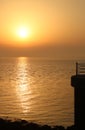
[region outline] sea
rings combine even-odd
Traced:
[[[4,117],[20,119],[24,119],[28,121],[37,123],[43,125],[47,124],[48,125],[53,126],[58,125],[69,126],[74,124],[74,89],[71,85],[71,76],[75,74],[75,69],[76,69],[75,65],[76,61],[74,60],[61,60],[51,59],[41,58],[21,57],[1,57],[0,60],[0,117]]]

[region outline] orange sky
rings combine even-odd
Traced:
[[[60,44],[62,45],[66,43],[67,44],[85,44],[85,0],[0,0],[0,44],[3,45],[10,46],[14,46],[18,47],[23,46],[23,47],[28,46],[28,47],[40,45],[54,44],[56,45]],[[23,27],[26,28],[28,31],[28,35],[24,38],[21,37],[16,33],[20,30],[18,29]]]

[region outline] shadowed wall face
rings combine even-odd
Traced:
[[[75,90],[75,125],[79,127],[77,128],[83,128],[84,130],[85,126],[85,88],[75,88],[74,92]]]
[[[74,101],[75,113],[74,117],[75,119],[75,124],[77,128],[81,129],[85,129],[85,119],[84,121],[85,115],[85,75],[81,76],[83,75],[75,75],[77,76],[72,76],[71,80],[71,84],[74,88],[74,99],[75,97]]]

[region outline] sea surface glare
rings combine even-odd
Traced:
[[[57,125],[69,126],[74,124],[74,90],[71,86],[71,77],[75,72],[75,61],[53,60],[42,59],[32,58],[22,57],[18,57],[16,58],[0,58],[0,117],[7,117],[18,118],[27,120],[42,124],[47,124],[52,126]]]

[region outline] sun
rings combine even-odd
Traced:
[[[19,36],[23,38],[23,37],[27,37],[27,30],[25,28],[21,28],[19,31]]]
[[[21,27],[17,29],[17,35],[21,38],[25,38],[29,37],[30,33],[30,29],[29,31],[28,28],[25,27]]]

